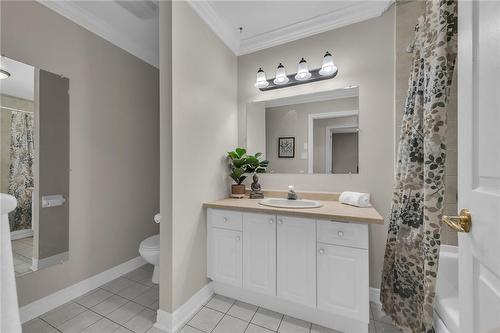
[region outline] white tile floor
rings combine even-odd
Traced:
[[[23,333],[85,332],[86,333],[129,332],[143,333],[147,331],[157,332],[151,328],[156,319],[156,311],[159,305],[159,287],[151,282],[153,265],[145,265],[92,291],[40,316],[28,322],[23,325]]]
[[[33,237],[28,237],[21,239],[13,240],[12,243],[13,256],[15,275],[19,276],[33,271],[31,270],[33,251]]]
[[[23,333],[91,332],[98,333],[112,332],[117,333],[164,333],[152,326],[155,321],[159,297],[158,286],[151,283],[152,271],[152,265],[145,265],[82,296],[24,324]],[[274,332],[285,333],[338,333],[338,332],[256,306],[238,301],[219,295],[215,295],[186,324],[179,333],[270,333]],[[371,303],[371,312],[370,333],[400,333],[391,323],[389,318],[381,311],[380,306]]]

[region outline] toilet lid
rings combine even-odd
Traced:
[[[160,235],[158,234],[153,236],[152,236],[145,239],[141,242],[140,247],[143,249],[155,249],[159,250],[160,244]]]

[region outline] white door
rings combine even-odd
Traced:
[[[276,296],[276,217],[273,215],[245,213],[243,216],[243,286],[245,289],[272,296]]]
[[[459,171],[459,208],[470,210],[472,223],[470,233],[459,233],[459,278],[460,330],[464,333],[498,332],[500,328],[500,1],[459,1],[458,106],[459,133],[458,137]]]
[[[342,246],[317,243],[318,253],[317,262],[318,268],[317,275],[318,287],[317,291],[318,295],[317,305],[318,309],[331,312],[362,321],[369,322],[368,263],[368,250]]]
[[[239,231],[228,230],[219,228],[211,228],[210,233],[210,276],[213,280],[240,287],[242,286],[242,233]]]
[[[277,296],[284,299],[297,303],[313,307],[316,307],[316,221],[311,219],[291,217],[278,216],[277,239],[277,263],[278,267],[277,278]]]

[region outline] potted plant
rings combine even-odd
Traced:
[[[236,184],[232,184],[232,195],[241,196],[245,195],[245,185],[241,183],[248,177],[245,175],[247,166],[247,160],[246,149],[242,148],[236,148],[235,150],[227,153],[227,157],[229,158],[230,162],[229,166],[230,168],[230,176]]]

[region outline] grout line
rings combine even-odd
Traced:
[[[37,317],[38,319],[44,322],[50,326],[50,327],[54,328],[57,332],[61,332],[58,328],[49,323],[43,319],[39,317]]]
[[[281,313],[281,317],[280,322],[276,331],[277,332],[279,332],[279,330],[281,327],[282,321],[283,323],[284,317],[286,315],[282,314]]]

